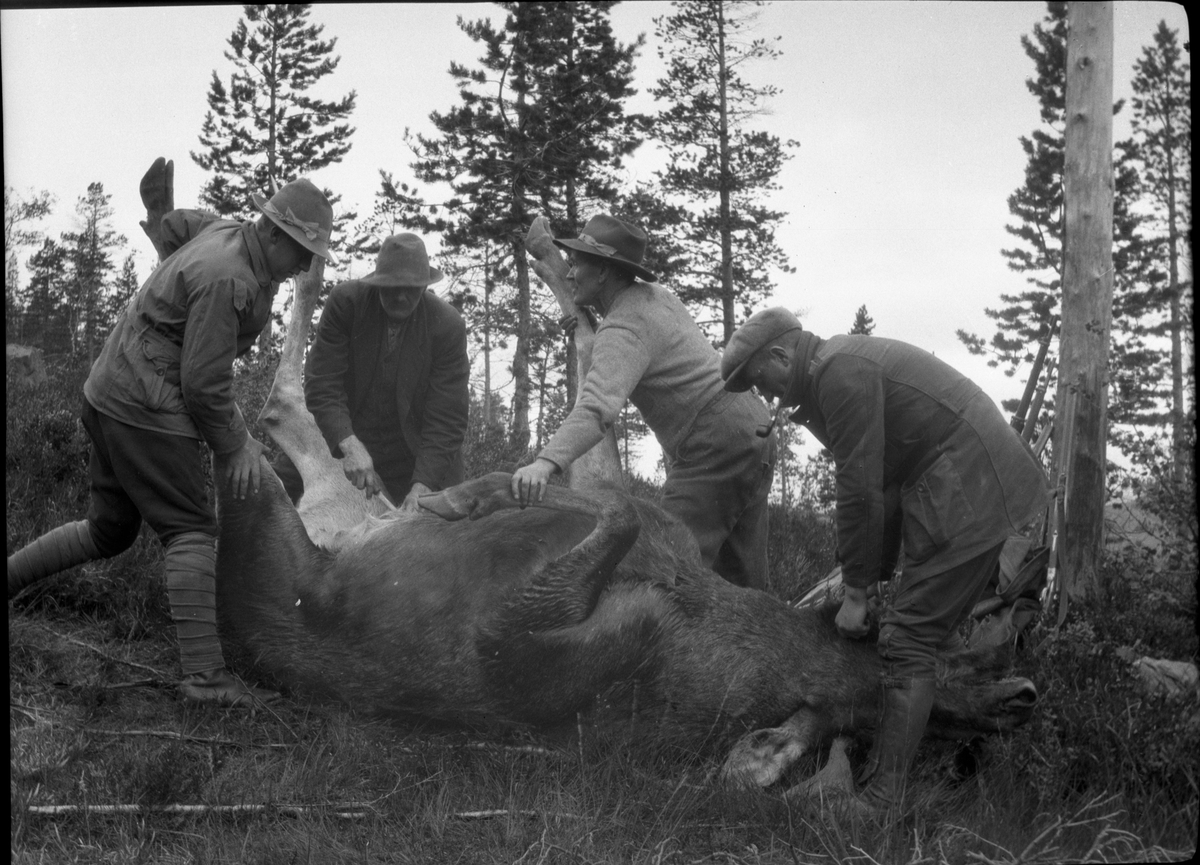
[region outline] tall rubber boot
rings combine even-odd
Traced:
[[[12,598],[23,589],[37,581],[66,569],[98,559],[102,557],[92,537],[89,525],[86,519],[62,525],[45,534],[7,558],[8,585],[8,598]]]
[[[934,700],[936,684],[934,679],[897,679],[888,676],[885,681],[881,719],[869,757],[860,779],[865,786],[857,800],[870,811],[877,812],[900,806],[903,801],[908,769],[925,729]]]
[[[234,707],[248,707],[278,699],[278,693],[248,686],[226,669],[217,629],[215,599],[215,537],[201,533],[187,533],[177,537],[167,546],[165,555],[168,595],[178,640],[183,677],[179,687],[183,696],[191,701]]]

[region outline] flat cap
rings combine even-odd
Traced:
[[[743,380],[745,367],[757,351],[788,332],[801,329],[801,323],[795,315],[783,307],[773,307],[754,313],[730,338],[721,359],[721,372],[725,390],[733,392],[747,391],[751,385]]]

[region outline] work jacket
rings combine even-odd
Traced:
[[[806,426],[832,454],[836,467],[836,524],[843,579],[847,585],[865,589],[887,568],[883,551],[886,518],[884,489],[899,486],[905,575],[910,580],[941,573],[976,556],[1020,531],[1046,507],[1047,476],[1026,444],[977,385],[928,352],[900,341],[859,335],[841,335],[825,340],[802,330],[793,360],[792,381],[782,404],[797,407],[790,419]]]
[[[161,223],[162,237],[169,253],[127,303],[83,385],[86,398],[96,410],[130,426],[205,440],[216,453],[230,453],[242,447],[248,438],[247,427],[233,396],[233,359],[249,349],[265,326],[278,285],[273,281],[253,222],[235,223],[198,210],[174,210],[164,216]]]
[[[395,396],[401,436],[416,460],[412,480],[436,491],[463,481],[465,476],[461,450],[468,419],[470,365],[466,351],[466,327],[461,315],[449,304],[427,289],[412,315],[399,346],[400,356]],[[370,393],[372,377],[387,341],[388,321],[379,298],[379,288],[352,279],[333,288],[327,300],[306,362],[305,399],[334,457],[343,457],[339,444],[354,432],[354,423]]]

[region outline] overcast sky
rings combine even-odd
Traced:
[[[994,329],[982,310],[1024,287],[1023,277],[1008,270],[999,249],[1012,245],[1006,199],[1022,182],[1025,159],[1017,139],[1039,126],[1038,105],[1023,83],[1035,73],[1019,42],[1046,13],[1041,2],[810,2],[772,2],[761,10],[755,29],[763,37],[781,36],[782,58],[745,69],[746,79],[780,88],[760,126],[802,144],[784,170],[772,205],[788,214],[776,237],[798,272],[781,278],[774,302],[801,311],[805,326],[824,336],[848,330],[860,305],[866,305],[879,334],[927,347],[977,381],[996,400],[1020,395],[1024,375],[1009,379],[963,349],[954,334],[959,327],[990,337]],[[190,160],[207,106],[205,99],[213,69],[226,81],[233,67],[222,54],[242,11],[240,6],[105,8],[1,11],[5,184],[21,191],[49,189],[58,199],[56,217],[45,224],[53,236],[72,227],[73,206],[90,182],[101,181],[113,198],[115,227],[128,237],[144,280],[154,253],[141,231],[137,182],[155,156],[175,159],[176,204],[190,207],[207,176]],[[369,214],[381,167],[411,182],[403,129],[431,132],[428,115],[455,105],[456,90],[447,70],[452,60],[474,66],[482,50],[461,32],[455,19],[495,14],[490,4],[315,4],[310,19],[336,40],[341,64],[316,92],[327,99],[357,90],[353,146],[345,161],[313,178],[342,194],[345,205]],[[1133,65],[1162,19],[1189,39],[1184,7],[1175,3],[1117,0],[1115,7],[1114,97],[1128,97]],[[648,41],[635,65],[638,94],[629,110],[655,110],[645,92],[661,74],[652,19],[672,11],[666,2],[625,2],[612,11],[614,31],[626,43],[645,33]],[[647,179],[662,161],[650,152],[630,163],[630,179]],[[1115,123],[1116,138],[1128,136],[1127,108]]]

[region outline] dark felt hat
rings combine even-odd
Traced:
[[[748,390],[751,385],[744,380],[745,368],[754,355],[762,348],[790,331],[801,330],[801,323],[795,315],[783,307],[773,307],[754,313],[730,338],[721,358],[721,375],[725,382],[726,391],[739,392]]]
[[[437,282],[443,278],[442,271],[430,265],[424,242],[418,235],[411,233],[402,233],[388,237],[384,240],[379,253],[375,270],[359,281],[385,288],[400,287],[424,287]]]
[[[304,248],[322,257],[332,264],[336,264],[329,250],[333,217],[332,207],[324,194],[308,179],[298,179],[283,186],[268,201],[262,195],[254,194],[252,198],[256,206],[277,225]]]
[[[553,240],[559,247],[584,252],[616,262],[647,282],[656,282],[656,276],[641,266],[647,243],[646,233],[636,226],[607,214],[600,214],[590,219],[578,239]]]

